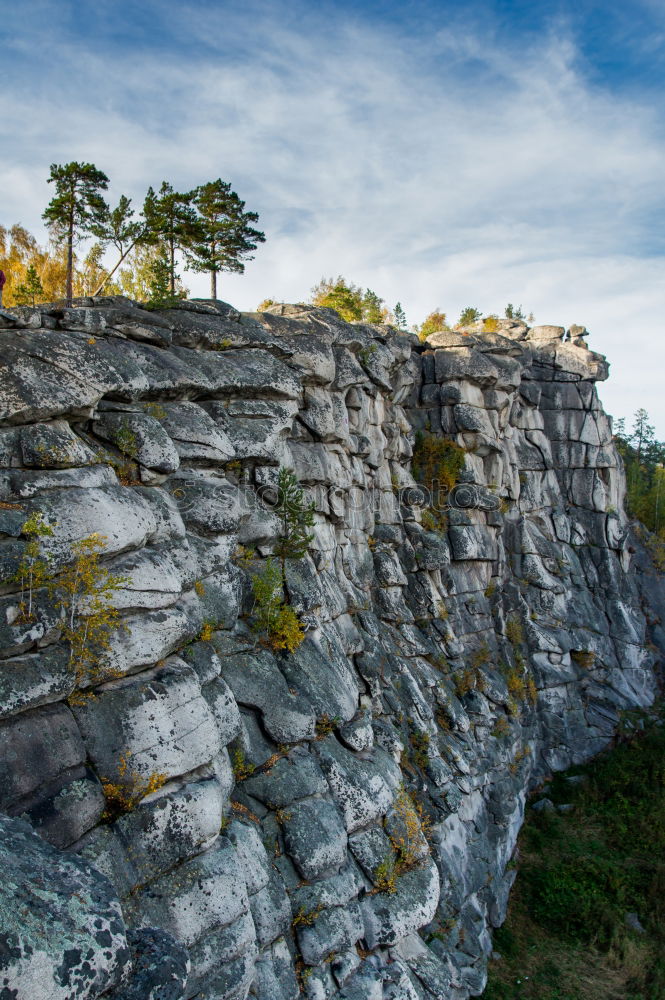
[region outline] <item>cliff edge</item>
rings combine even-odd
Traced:
[[[529,789],[550,772],[591,757],[611,742],[622,710],[651,705],[656,695],[664,595],[631,535],[623,507],[624,475],[594,383],[607,377],[606,359],[587,348],[584,331],[503,322],[496,334],[471,330],[436,334],[424,345],[389,328],[344,323],[330,310],[293,305],[242,315],[225,303],[193,300],[156,313],[115,297],[0,313],[0,736],[3,879],[0,888],[0,996],[20,1000],[190,1000],[297,1000],[460,1000],[483,991],[491,928],[502,923],[515,871],[509,867]],[[315,509],[307,555],[284,560],[285,602],[295,611],[305,639],[282,649],[255,630],[256,587],[283,527],[274,502],[279,468],[291,468]]]

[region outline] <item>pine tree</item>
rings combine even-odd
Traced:
[[[106,205],[99,191],[108,189],[109,178],[92,164],[73,161],[65,165],[51,164],[49,183],[55,183],[56,194],[47,207],[42,216],[49,226],[56,243],[66,245],[67,254],[65,299],[68,306],[72,304],[73,284],[74,244],[98,222],[103,215]]]
[[[386,322],[387,318],[387,311],[384,306],[384,300],[379,297],[375,292],[368,288],[365,292],[362,305],[362,316],[363,320],[371,324],[382,324]]]
[[[632,433],[629,439],[636,451],[637,455],[637,461],[640,462],[644,453],[654,442],[654,438],[655,430],[654,426],[649,424],[649,415],[645,409],[641,408],[636,411],[634,418],[634,424]]]
[[[283,572],[286,558],[301,559],[305,554],[314,536],[307,530],[314,524],[314,504],[305,502],[303,490],[293,471],[282,466],[278,472],[277,497],[274,510],[281,522],[281,535],[275,547],[275,554],[280,558]]]
[[[481,318],[481,312],[477,309],[473,307],[467,307],[461,311],[458,325],[463,327],[474,324],[476,322]]]
[[[665,444],[656,440],[654,427],[649,422],[649,416],[646,410],[640,408],[634,415],[632,432],[628,434],[625,427],[625,422],[623,418],[617,421],[614,437],[615,443],[624,461],[627,486],[626,504],[631,515],[635,516],[651,531],[662,533],[665,510],[665,473],[663,469],[665,462]]]
[[[178,278],[171,269],[171,264],[167,253],[164,249],[155,258],[149,268],[149,304],[154,307],[161,308],[172,304],[175,297],[171,289]]]
[[[398,330],[406,332],[408,328],[407,325],[406,314],[400,302],[396,302],[393,313],[394,317],[394,323]]]
[[[131,207],[131,200],[122,194],[116,207],[111,210],[106,203],[91,227],[91,233],[99,240],[102,247],[111,244],[118,250],[119,258],[112,269],[94,291],[93,295],[99,295],[105,286],[133,248],[148,238],[148,228],[145,221],[134,220],[134,211]]]
[[[245,211],[245,204],[227,182],[218,179],[198,187],[194,193],[194,203],[198,212],[198,232],[186,248],[186,255],[193,270],[210,273],[212,299],[217,299],[217,274],[222,271],[244,273],[244,260],[249,259],[259,243],[265,242],[265,234],[249,225],[258,221],[258,213]]]
[[[163,181],[158,194],[150,187],[145,199],[143,213],[146,224],[146,237],[164,249],[168,256],[170,291],[172,296],[176,296],[176,251],[186,251],[188,247],[202,239],[202,230],[193,203],[196,191],[176,192],[168,182]]]
[[[25,281],[16,288],[16,303],[19,305],[30,305],[34,306],[36,298],[44,296],[44,290],[38,274],[34,266],[30,265],[27,270]]]

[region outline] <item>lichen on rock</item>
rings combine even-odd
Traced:
[[[552,771],[587,759],[609,744],[623,710],[653,702],[665,599],[623,513],[624,476],[594,384],[608,375],[605,358],[588,350],[582,331],[498,321],[497,330],[436,333],[425,343],[387,328],[345,323],[330,309],[284,305],[246,316],[223,303],[181,302],[177,309],[148,312],[126,299],[108,296],[64,310],[45,306],[17,309],[0,329],[0,694],[1,819],[0,994],[18,1000],[96,999],[321,1000],[461,1000],[482,990],[493,928],[503,921],[514,873],[509,866],[529,789]],[[56,588],[74,564],[77,545],[96,534],[106,539],[98,554],[114,625],[84,678],[73,669]],[[279,566],[279,607],[288,608],[298,642],[279,643],[258,622],[256,579],[272,557]],[[286,521],[274,491],[288,468],[313,519],[301,552],[279,542]],[[29,615],[21,608],[21,575],[36,558],[49,570],[35,576]],[[32,540],[21,530],[30,518],[43,518],[50,532]]]

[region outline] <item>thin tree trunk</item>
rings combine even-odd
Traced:
[[[136,245],[136,241],[135,240],[121,256],[111,271],[107,273],[102,282],[92,294],[93,298],[100,294],[104,287],[108,282],[127,256]]]
[[[217,271],[213,270],[211,273],[211,298],[216,301],[217,298]]]
[[[175,297],[175,252],[174,243],[172,239],[170,242],[170,276],[171,294]]]
[[[73,296],[73,216],[70,216],[69,224],[67,248],[66,294],[66,305],[71,308]]]

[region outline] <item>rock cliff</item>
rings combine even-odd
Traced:
[[[442,332],[423,345],[388,328],[346,324],[329,310],[293,305],[242,316],[227,304],[193,300],[168,311],[147,312],[126,299],[110,298],[0,313],[0,604],[0,787],[2,879],[0,886],[0,998],[27,1000],[107,997],[111,1000],[293,1000],[302,994],[312,1000],[459,1000],[482,992],[491,929],[502,922],[515,872],[509,866],[530,786],[550,772],[589,758],[610,742],[622,710],[649,705],[655,697],[662,596],[644,555],[636,552],[623,511],[623,472],[593,383],[608,376],[605,360],[587,349],[583,331],[502,322],[499,333]],[[293,469],[316,511],[307,555],[285,561],[286,596],[306,635],[297,649],[277,649],[253,628],[252,578],[264,568],[282,528],[273,505],[279,467]]]

